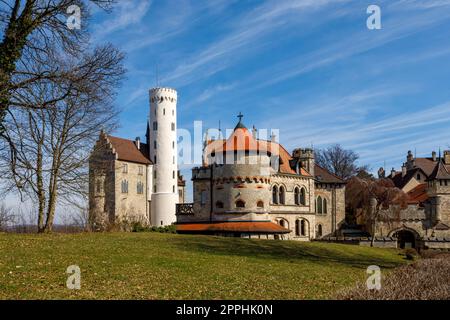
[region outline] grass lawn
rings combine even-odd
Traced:
[[[366,267],[373,264],[380,266],[383,272],[405,263],[402,256],[396,250],[323,243],[302,243],[290,241],[256,240],[202,236],[195,236],[153,233],[109,233],[40,235],[26,234],[0,234],[0,299],[320,299],[333,298],[338,290],[366,279]],[[81,290],[70,290],[66,288],[66,268],[70,265],[78,265],[81,270]]]

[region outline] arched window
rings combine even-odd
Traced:
[[[300,205],[300,191],[298,187],[296,187],[294,191],[294,199],[295,205]]]
[[[264,202],[260,200],[260,201],[257,202],[257,208],[264,208]]]
[[[296,220],[295,223],[295,234],[296,236],[300,236],[300,220]]]
[[[283,227],[287,227],[286,226],[285,220],[281,219],[279,221],[279,225]]]
[[[278,204],[278,190],[277,186],[273,186],[272,191],[272,200],[273,204]]]
[[[306,236],[306,225],[305,220],[301,220],[300,225],[300,235],[302,236]]]
[[[320,224],[317,225],[316,236],[317,238],[322,237],[322,225]]]
[[[216,208],[224,208],[224,206],[223,202],[219,201],[217,201],[216,204]]]
[[[323,210],[322,212],[322,200],[321,196],[318,196],[317,201],[317,213],[322,214]]]
[[[306,192],[305,188],[301,188],[300,193],[300,204],[302,205],[306,205]]]
[[[326,214],[327,212],[327,200],[325,197],[323,200],[323,213]]]
[[[236,208],[245,208],[245,202],[242,200],[237,200],[236,203]]]
[[[282,186],[280,186],[279,193],[279,198],[280,204],[285,204],[285,188]]]

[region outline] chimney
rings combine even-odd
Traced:
[[[435,151],[432,151],[432,160],[435,162],[437,160],[436,153]]]
[[[252,135],[254,139],[257,139],[257,130],[255,126],[253,126],[252,131]]]
[[[406,175],[407,171],[406,165],[404,163],[402,166],[402,177],[404,177]]]
[[[136,137],[135,142],[135,144],[138,150],[140,150],[140,137]]]
[[[411,150],[409,150],[407,156],[406,166],[408,170],[413,168],[414,166],[414,157]]]
[[[450,150],[445,150],[444,153],[444,162],[446,165],[450,165]]]
[[[395,176],[396,172],[394,168],[392,168],[391,171],[391,178],[393,178]]]

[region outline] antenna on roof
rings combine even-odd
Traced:
[[[219,119],[218,130],[218,140],[222,139],[221,132],[221,122]]]

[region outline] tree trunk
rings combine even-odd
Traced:
[[[45,194],[43,182],[42,169],[43,165],[42,158],[42,146],[40,143],[38,146],[37,165],[36,169],[37,181],[38,207],[39,205],[38,212],[38,232],[40,233],[44,232],[44,221],[45,199]]]

